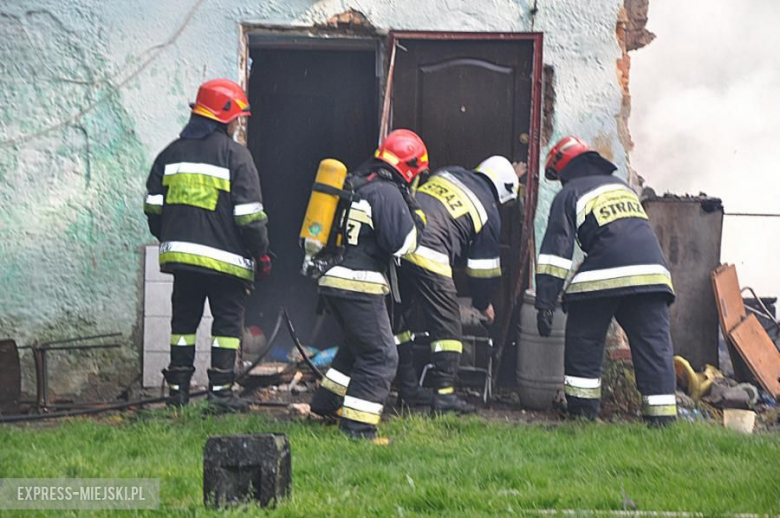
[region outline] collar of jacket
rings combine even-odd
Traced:
[[[579,178],[590,176],[611,175],[617,168],[613,163],[606,159],[596,152],[588,152],[573,159],[560,174],[561,183],[565,184],[569,181]]]
[[[180,137],[186,139],[204,139],[216,131],[220,131],[225,134],[227,134],[227,125],[219,122],[196,114],[192,114],[189,121],[180,133]]]

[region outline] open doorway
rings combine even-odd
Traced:
[[[315,283],[300,274],[303,254],[299,247],[298,236],[319,162],[325,158],[336,158],[352,169],[372,155],[377,143],[379,102],[378,45],[374,39],[348,39],[281,36],[277,33],[249,33],[248,92],[253,114],[248,123],[247,142],[260,174],[272,251],[277,255],[273,275],[259,283],[247,306],[246,325],[258,325],[267,335],[271,333],[280,305],[287,308],[303,342],[319,349],[340,344],[340,328],[329,318],[325,319],[316,337],[312,337],[318,300]],[[286,333],[282,333],[277,342],[283,351],[294,346]]]

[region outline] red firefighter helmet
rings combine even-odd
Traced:
[[[376,150],[375,157],[392,166],[404,179],[407,183],[411,183],[415,178],[429,167],[429,162],[427,149],[423,141],[415,132],[405,129],[397,129],[388,134]]]
[[[248,99],[242,88],[236,83],[227,79],[215,79],[203,83],[199,88],[195,102],[190,105],[193,113],[227,124],[238,117],[251,115]]]
[[[595,153],[580,137],[568,136],[562,139],[548,152],[545,167],[545,176],[548,180],[555,181],[560,180],[560,174],[569,163],[575,158],[586,153]]]

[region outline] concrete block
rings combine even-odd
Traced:
[[[145,281],[160,282],[172,282],[173,275],[161,272],[159,268],[159,245],[150,245],[145,248]]]
[[[170,317],[160,316],[154,317],[145,317],[144,320],[143,346],[144,352],[151,351],[165,352],[169,351],[170,335]]]
[[[255,435],[221,436],[209,438],[204,449],[203,487],[204,503],[207,507],[218,508],[255,501],[263,507],[270,505],[275,506],[279,499],[289,497],[291,493],[291,453],[288,438],[283,434],[261,434]]]
[[[147,388],[156,388],[161,386],[163,378],[161,372],[169,363],[170,353],[167,351],[146,351],[143,357],[143,386]]]
[[[172,282],[146,282],[144,285],[144,316],[149,317],[162,316],[170,318],[172,311],[171,297],[173,286]]]

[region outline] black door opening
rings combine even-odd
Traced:
[[[250,45],[251,68],[248,85],[249,97],[253,115],[249,120],[247,142],[260,174],[272,250],[277,256],[271,277],[258,283],[247,307],[246,325],[258,325],[268,336],[272,329],[280,306],[286,306],[303,342],[321,349],[340,344],[340,329],[329,317],[313,342],[311,335],[316,318],[317,295],[314,283],[300,274],[303,255],[298,243],[298,235],[319,162],[325,158],[336,158],[353,170],[371,155],[376,147],[378,131],[378,86],[375,43],[370,41],[360,45],[351,44],[341,49],[330,41],[326,47],[311,39],[298,46],[294,42]],[[283,331],[276,342],[289,350],[294,344]]]

